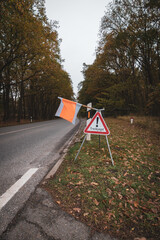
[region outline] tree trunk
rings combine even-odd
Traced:
[[[3,104],[4,112],[3,121],[5,121],[9,120],[10,115],[9,102],[9,98],[10,88],[10,84],[6,84],[5,87],[4,89],[3,87]]]

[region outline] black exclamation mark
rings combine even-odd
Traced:
[[[97,116],[96,121],[96,127],[98,127],[99,116],[98,118]]]

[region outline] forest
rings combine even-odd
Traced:
[[[85,104],[92,102],[94,106],[101,108],[105,107],[105,116],[110,115],[114,116],[121,115],[133,114],[155,116],[160,116],[160,1],[154,0],[114,0],[106,9],[104,16],[102,17],[99,34],[99,42],[96,51],[96,57],[92,65],[83,64],[83,70],[82,72],[85,80],[79,83],[79,101]]]
[[[160,6],[160,1],[154,0],[113,0],[106,8],[105,14],[102,18],[99,33],[99,41],[96,50],[96,57],[92,65],[83,64],[82,71],[84,79],[78,86],[78,101],[83,104],[92,103],[94,107],[100,108],[105,107],[105,115],[114,116],[121,115],[136,114],[154,116],[160,116]],[[1,11],[0,18],[0,120],[5,122],[11,120],[19,122],[23,119],[31,119],[44,120],[53,118],[58,105],[57,97],[61,96],[68,99],[74,99],[72,83],[70,76],[63,68],[63,60],[60,53],[60,45],[61,41],[58,37],[58,21],[48,21],[45,11],[45,0],[0,0],[0,7]]]
[[[62,96],[65,98],[72,99],[74,95],[73,93],[72,82],[68,73],[63,68],[63,59],[61,59],[60,50],[60,41],[58,38],[58,23],[55,21],[49,22],[46,16],[45,9],[45,0],[0,0],[0,7],[1,11],[0,18],[0,120],[4,121],[13,120],[19,122],[23,119],[29,119],[29,118],[45,120],[46,119],[53,119],[58,103],[57,97]]]

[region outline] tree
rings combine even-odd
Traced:
[[[90,86],[96,83],[100,86],[99,92],[101,93],[99,98],[96,93],[95,89],[90,88],[90,95],[93,101],[97,95],[97,104],[105,103],[105,108],[113,114],[114,113],[124,114],[132,112],[145,113],[149,113],[153,115],[159,115],[160,111],[157,104],[157,100],[153,101],[154,95],[156,99],[158,89],[158,85],[160,81],[159,46],[160,38],[159,29],[160,18],[158,13],[159,5],[154,1],[149,1],[147,5],[145,1],[139,0],[123,0],[119,1],[115,1],[115,3],[110,5],[102,20],[100,31],[100,39],[96,54],[96,60],[89,68],[93,74],[89,76],[90,82]],[[88,69],[85,69],[84,73],[85,79],[79,92],[79,96],[85,95],[85,91],[88,91]],[[94,72],[96,68],[102,70],[103,74],[98,73],[98,78]],[[105,77],[110,80],[105,83]],[[148,111],[147,106],[150,106]],[[83,86],[87,87],[85,90]],[[154,105],[153,109],[150,108]]]
[[[45,119],[52,118],[55,110],[57,96],[63,91],[63,97],[72,98],[73,94],[72,83],[67,73],[63,69],[59,46],[60,42],[58,39],[57,22],[48,22],[46,15],[45,16],[44,0],[34,0],[24,1],[9,0],[7,1],[1,1],[0,6],[2,10],[2,14],[0,18],[0,25],[1,29],[0,36],[1,41],[0,46],[1,57],[0,58],[0,90],[3,106],[3,119],[4,121],[17,116],[17,120],[31,116],[35,118],[41,118]]]

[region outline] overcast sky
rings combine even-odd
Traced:
[[[58,30],[59,38],[63,39],[60,46],[61,52],[61,57],[66,60],[63,64],[65,69],[69,74],[73,83],[73,89],[75,94],[77,94],[77,90],[78,83],[84,80],[81,72],[83,67],[83,63],[92,64],[95,59],[95,50],[97,46],[98,40],[98,34],[100,26],[101,18],[104,16],[105,8],[111,0],[46,0],[46,13],[49,20],[55,20],[59,22],[59,26]]]

